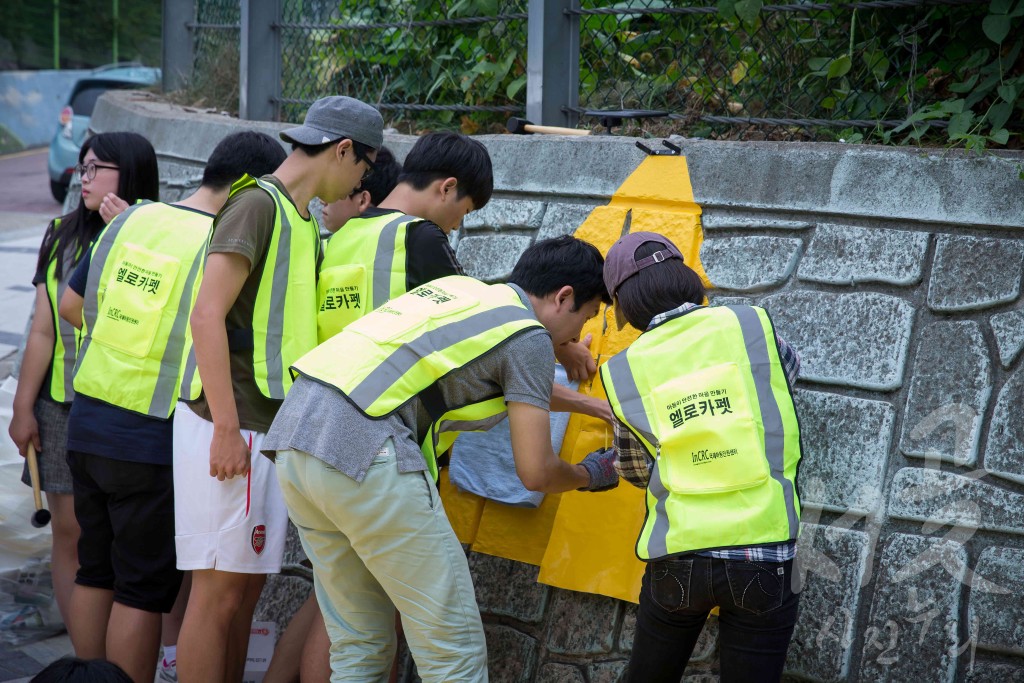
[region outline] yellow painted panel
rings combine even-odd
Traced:
[[[447,515],[460,542],[464,544],[472,544],[477,536],[480,519],[485,500],[474,494],[461,491],[450,482],[448,475],[448,467],[440,469],[439,478],[439,488],[441,499]]]
[[[644,565],[634,554],[635,543],[645,516],[644,491],[622,482],[617,489],[596,494],[576,492],[548,496],[537,510],[511,507],[456,491],[444,477],[441,482],[445,506],[461,541],[472,542],[472,550],[541,566],[538,581],[554,586],[637,602]],[[685,158],[664,156],[646,158],[605,206],[595,208],[574,235],[592,243],[604,253],[620,238],[627,212],[631,211],[630,231],[654,231],[668,236],[679,248],[686,262],[709,284],[699,260],[701,240],[700,207],[694,202]],[[574,414],[568,423],[560,456],[570,462],[578,462],[594,449],[611,446],[611,427],[601,420]],[[628,346],[640,333],[630,327],[617,331],[612,308],[604,306],[601,315],[586,324],[582,334],[593,333],[591,348],[601,363]],[[579,391],[604,399],[605,395],[598,376],[582,384]]]
[[[645,565],[635,556],[634,547],[645,516],[644,491],[623,482],[615,490],[595,494],[575,492],[563,494],[541,566],[538,580],[549,585],[637,602]],[[627,211],[631,209],[630,232],[651,231],[666,235],[679,247],[685,262],[707,280],[699,260],[701,240],[700,209],[693,201],[685,161],[682,157],[650,157],[625,181],[608,206],[595,209],[576,233],[577,237],[592,242],[605,253],[620,236]],[[596,419],[574,415],[570,421],[561,455],[571,462],[580,462],[590,451],[606,446],[610,429]],[[629,326],[620,331],[616,329],[613,311],[605,307],[603,319],[591,321],[585,331],[595,334],[594,348],[601,362],[624,349],[640,334]],[[602,398],[606,396],[598,377],[580,388],[583,392]]]
[[[472,547],[474,551],[506,558],[534,565],[540,565],[547,547],[552,526],[559,506],[560,494],[547,494],[539,507],[532,509],[509,506],[489,500],[485,502],[476,540]]]

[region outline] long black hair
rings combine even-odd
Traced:
[[[158,200],[159,192],[159,178],[155,151],[149,141],[139,134],[128,132],[100,133],[86,140],[79,153],[79,163],[83,163],[85,157],[89,150],[93,151],[99,161],[115,165],[119,168],[117,195],[131,206],[141,199]],[[60,218],[59,229],[53,221],[47,228],[38,256],[37,271],[44,272],[52,260],[56,261],[55,276],[60,281],[66,276],[65,265],[74,266],[105,225],[98,211],[92,211],[86,208],[84,201],[80,201],[77,208]]]

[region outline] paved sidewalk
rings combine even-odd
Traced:
[[[35,269],[37,253],[45,228],[51,219],[61,213],[61,206],[50,197],[46,172],[46,149],[0,157],[0,380],[10,375],[16,350],[21,342],[35,298],[35,291],[31,283]],[[25,682],[54,660],[73,653],[70,640],[66,633],[16,647],[0,643],[0,683]],[[0,438],[7,438],[5,428]]]
[[[9,683],[26,683],[37,673],[48,664],[66,655],[72,655],[73,651],[68,634],[64,633],[47,639],[16,647],[5,645],[0,645],[0,682]]]

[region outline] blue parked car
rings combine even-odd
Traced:
[[[87,134],[90,118],[98,98],[107,90],[144,88],[160,82],[162,71],[158,68],[146,67],[136,64],[115,64],[99,68],[78,80],[71,89],[67,104],[61,112],[58,126],[49,148],[48,165],[51,193],[58,202],[64,202],[82,144]]]

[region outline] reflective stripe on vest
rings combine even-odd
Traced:
[[[253,362],[255,382],[261,393],[269,399],[283,400],[293,381],[287,368],[305,353],[315,347],[317,342],[316,319],[317,302],[316,271],[320,247],[319,227],[315,217],[303,218],[296,207],[271,183],[245,176],[232,186],[232,194],[255,184],[272,197],[276,205],[275,224],[253,310]]]
[[[514,289],[505,285],[487,285],[467,276],[449,276],[432,281],[394,299],[350,325],[295,362],[293,372],[330,386],[343,394],[365,415],[376,420],[390,415],[418,396],[434,422],[422,446],[430,471],[436,474],[435,455],[450,446],[461,426],[483,427],[504,410],[503,398],[500,413],[495,398],[459,408],[446,407],[435,386],[435,382],[523,332],[542,326],[531,314]]]
[[[406,236],[408,225],[420,219],[397,212],[369,218],[354,218],[348,221],[340,231],[326,241],[325,252],[318,280],[318,338],[321,342],[334,335],[346,325],[375,309],[388,300],[406,292]],[[367,273],[368,264],[372,264],[372,272]]]
[[[80,344],[80,331],[58,315],[59,305],[78,259],[78,254],[72,254],[70,249],[66,249],[64,255],[63,280],[56,280],[56,260],[51,252],[51,258],[46,270],[45,286],[55,332],[53,353],[51,359],[49,393],[52,400],[62,403],[69,403],[74,399],[73,377],[78,348]],[[58,231],[62,220],[58,217],[54,222],[54,232]],[[58,243],[54,241],[54,249]]]
[[[799,504],[794,485],[800,454],[799,425],[767,313],[755,307],[699,308],[644,333],[630,348],[611,359],[600,371],[615,416],[625,423],[656,457],[647,490],[647,517],[637,543],[637,556],[646,560],[713,548],[760,545],[796,539],[799,531]],[[679,368],[675,376],[664,378],[664,367]]]
[[[165,419],[172,414],[179,388],[185,356],[192,343],[188,322],[201,277],[204,249],[213,217],[205,214],[160,203],[137,204],[121,214],[100,234],[93,248],[83,307],[83,340],[73,381],[78,392],[133,412]]]

